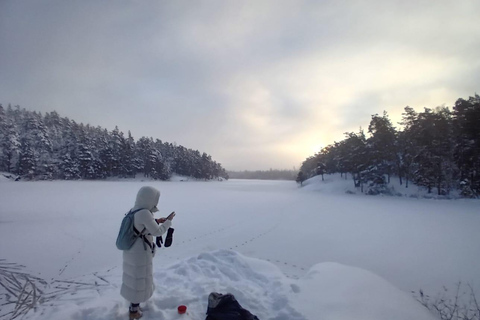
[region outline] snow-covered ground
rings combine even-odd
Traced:
[[[377,319],[433,319],[429,312],[413,299],[411,292],[420,289],[433,295],[441,291],[443,286],[453,289],[459,281],[470,284],[478,293],[480,274],[480,202],[476,200],[436,200],[345,194],[351,183],[327,176],[325,182],[315,179],[307,182],[305,187],[299,189],[295,182],[234,180],[219,182],[181,181],[161,182],[141,181],[13,182],[0,179],[0,319],[10,319],[17,315],[26,319],[127,319],[127,303],[119,294],[121,279],[121,252],[116,249],[114,243],[123,214],[132,206],[138,189],[144,185],[151,185],[161,190],[158,218],[176,210],[174,243],[171,248],[160,248],[154,260],[156,292],[145,306],[144,319],[204,319],[208,294],[213,291],[234,294],[239,302],[262,320]],[[188,306],[188,314],[178,315],[175,308],[183,303]]]

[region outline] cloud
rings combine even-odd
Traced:
[[[474,94],[479,82],[480,56],[480,23],[474,14],[480,10],[480,3],[473,1],[372,1],[247,1],[235,2],[213,1],[192,4],[184,1],[164,2],[148,2],[18,1],[0,1],[0,102],[16,104],[39,111],[55,111],[79,121],[112,129],[116,124],[124,131],[131,130],[135,138],[150,136],[207,152],[230,169],[291,168],[323,146],[343,138],[343,133],[367,127],[372,114],[388,111],[392,118],[399,119],[406,104],[420,108],[452,103],[458,98]]]

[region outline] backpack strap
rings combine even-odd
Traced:
[[[152,243],[150,243],[150,242],[143,233],[146,229],[145,227],[142,231],[143,232],[139,232],[134,226],[134,230],[137,235],[137,237],[139,237],[143,239],[144,249],[147,250],[146,245],[152,250],[152,254],[154,251],[154,247]]]
[[[146,244],[151,250],[153,254],[155,249],[155,248],[153,244],[149,242],[145,235],[143,234],[146,229],[145,226],[141,232],[138,231],[134,225],[133,227],[134,231],[137,236],[137,238],[139,237],[143,239],[143,245],[145,250],[147,250]],[[133,214],[134,214],[139,211],[144,209],[145,208],[141,208],[131,212],[133,211],[129,211]]]

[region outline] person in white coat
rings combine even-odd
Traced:
[[[143,230],[144,237],[139,237],[131,248],[123,251],[123,273],[121,291],[121,295],[131,303],[129,309],[130,319],[139,319],[142,314],[139,304],[146,301],[152,296],[154,291],[152,258],[155,254],[155,244],[153,240],[153,236],[160,236],[166,232],[171,225],[175,213],[170,214],[168,218],[155,219],[153,213],[158,211],[157,206],[160,196],[160,192],[153,187],[145,186],[138,191],[135,204],[131,211],[143,209],[136,212],[134,218],[134,225],[137,230],[141,232]]]

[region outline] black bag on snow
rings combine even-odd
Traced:
[[[242,307],[232,294],[228,293],[224,294],[213,292],[208,296],[208,305],[206,314],[207,314],[206,320],[259,320],[258,317],[252,314],[247,310]]]

